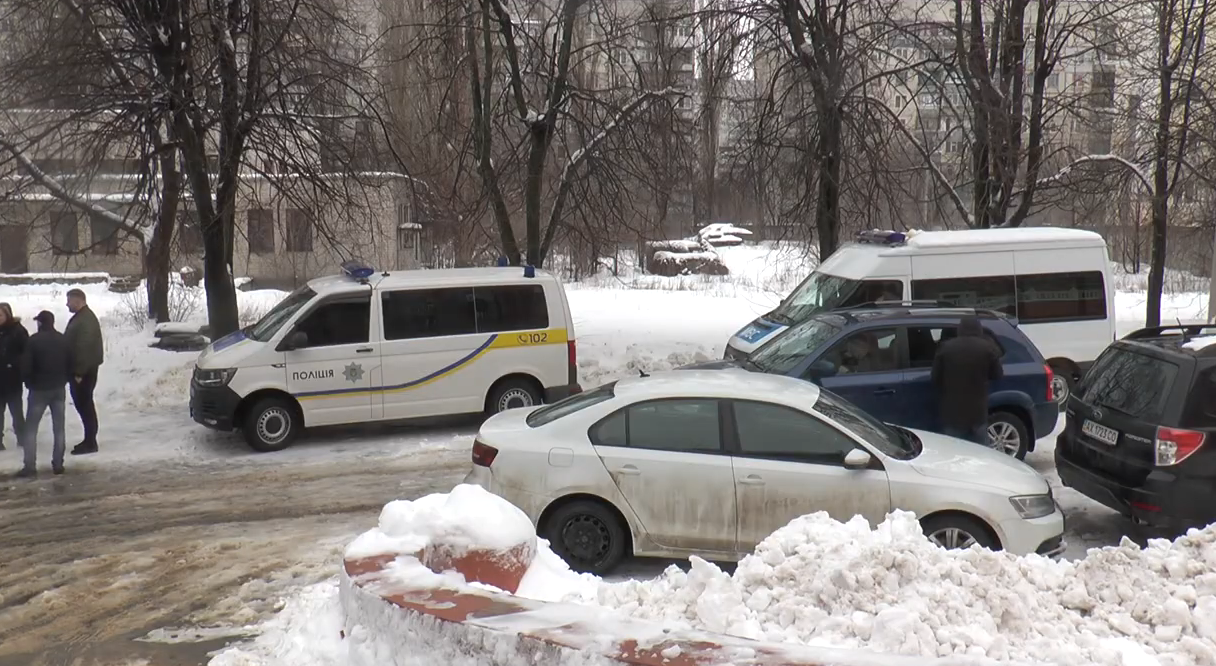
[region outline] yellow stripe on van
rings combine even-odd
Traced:
[[[371,388],[349,388],[297,393],[293,395],[299,400],[309,400],[340,397],[354,397],[362,395],[398,393],[425,386],[450,376],[473,363],[492,350],[568,343],[568,331],[563,328],[543,330],[493,334],[483,343],[464,357],[445,367],[416,379],[403,383]]]

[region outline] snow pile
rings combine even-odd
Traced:
[[[456,552],[470,549],[507,550],[523,543],[535,544],[536,537],[530,518],[514,505],[476,485],[459,484],[449,493],[436,493],[414,500],[396,500],[385,505],[380,514],[378,527],[362,534],[352,542],[346,551],[346,558],[364,558],[382,554],[418,552],[434,543],[441,543]]]
[[[742,560],[733,576],[696,557],[688,574],[672,566],[657,580],[601,584],[597,602],[629,615],[748,638],[923,656],[969,655],[1007,661],[1122,666],[1216,664],[1216,527],[1193,532],[1174,542],[1154,540],[1143,550],[1125,539],[1120,546],[1094,550],[1079,562],[1059,562],[1036,556],[1020,557],[976,548],[949,552],[929,543],[912,513],[896,512],[874,530],[860,517],[842,525],[822,513],[801,517],[764,540],[753,554]]]
[[[520,584],[517,595],[543,601],[554,601],[569,597],[591,600],[600,579],[573,572],[566,563],[549,548],[548,542],[537,537],[531,522],[525,513],[504,499],[476,485],[459,484],[449,493],[436,493],[414,500],[396,500],[386,505],[380,515],[378,527],[362,534],[349,545],[344,556],[348,558],[362,558],[385,554],[415,553],[435,543],[441,543],[455,554],[474,549],[504,551],[527,543],[536,553]],[[459,585],[466,581],[453,571],[439,579],[416,559],[405,557],[392,563],[388,571],[399,582],[409,585]]]
[[[753,235],[750,230],[730,223],[712,223],[698,230],[698,236],[701,241],[714,246],[723,245],[737,245],[744,242],[744,237]]]
[[[227,648],[214,655],[208,666],[345,666],[349,663],[348,646],[345,637],[344,616],[338,593],[338,581],[333,580],[303,588],[286,602],[283,609],[276,616],[257,628],[262,633],[248,644]]]

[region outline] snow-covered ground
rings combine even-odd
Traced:
[[[473,427],[380,426],[330,429],[314,433],[292,449],[273,455],[254,455],[237,436],[210,432],[190,421],[186,405],[193,354],[149,349],[153,328],[138,323],[139,298],[108,293],[103,285],[85,285],[90,303],[101,319],[106,339],[106,362],[102,367],[97,393],[101,421],[101,454],[69,461],[74,472],[141,463],[272,465],[361,457],[402,456],[428,449],[463,450],[470,445]],[[733,274],[724,277],[694,276],[667,278],[643,275],[622,264],[615,275],[606,273],[568,287],[578,342],[580,381],[587,387],[641,370],[662,369],[701,359],[720,357],[729,336],[757,315],[769,310],[814,267],[814,255],[795,243],[749,245],[718,249]],[[227,664],[312,666],[339,662],[295,658],[290,643],[304,640],[308,623],[331,621],[333,584],[303,589],[284,612],[258,631],[282,649],[261,649],[245,661],[220,662]],[[1069,559],[1082,558],[1089,547],[1117,544],[1124,526],[1110,511],[1069,490],[1061,488],[1052,463],[1054,436],[1041,440],[1027,461],[1051,480],[1069,517]],[[64,303],[69,284],[4,286],[2,296],[32,330],[32,317],[42,309],[52,310],[61,331],[69,316]],[[1196,321],[1206,317],[1205,280],[1170,274],[1167,284],[1180,290],[1165,296],[1162,320]],[[1143,291],[1144,277],[1118,271],[1116,305],[1120,334],[1142,326],[1146,296]],[[239,292],[242,319],[250,320],[273,305],[284,294],[276,291]],[[175,299],[188,321],[202,321],[204,314],[200,290]],[[0,470],[19,466],[19,455],[11,449],[0,453]],[[80,437],[79,421],[69,411],[68,434],[70,444]],[[651,566],[638,569],[638,577],[653,576],[657,571]]]
[[[534,533],[524,512],[477,487],[461,485],[446,493],[385,505],[378,526],[359,537],[347,548],[347,557],[410,553],[440,542],[445,548],[508,549],[523,543],[537,551],[516,593],[521,597],[581,606],[556,606],[547,614],[571,619],[595,612],[596,627],[612,627],[627,618],[658,623],[666,629],[701,630],[764,641],[922,657],[966,656],[995,662],[1068,666],[1196,666],[1216,663],[1216,526],[1172,541],[1156,540],[1143,549],[1129,541],[1092,551],[1079,561],[1055,561],[1035,555],[1020,557],[978,548],[949,552],[928,542],[913,514],[896,511],[873,530],[861,517],[842,524],[821,513],[800,517],[765,540],[729,574],[696,557],[688,573],[674,566],[653,580],[610,582],[571,572]],[[350,625],[340,605],[337,584],[328,582],[302,590],[251,644],[224,650],[211,666],[338,666],[349,663],[404,663],[353,659],[355,652],[384,654],[408,632],[404,621],[381,638],[367,628]],[[434,574],[414,558],[400,556],[386,573],[395,585],[458,588],[466,583],[458,573]],[[409,649],[421,664],[431,646],[417,643]]]

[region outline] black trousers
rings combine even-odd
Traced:
[[[72,400],[79,415],[84,429],[84,436],[83,443],[95,447],[98,428],[98,418],[94,401],[94,396],[98,375],[98,369],[94,368],[86,374],[82,376],[81,381],[77,383],[74,378],[70,385]]]

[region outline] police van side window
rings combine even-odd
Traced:
[[[1015,280],[1013,276],[993,276],[991,277],[974,277],[914,280],[912,284],[912,298],[916,300],[931,300],[944,302],[961,307],[971,307],[996,310],[1012,316],[1016,316]]]
[[[473,289],[469,287],[390,291],[382,293],[383,328],[385,340],[399,340],[472,334],[477,332],[475,322]]]
[[[489,287],[474,287],[474,294],[477,331],[481,333],[539,329],[549,328],[548,310],[543,287],[539,285],[504,285]]]
[[[305,348],[312,348],[365,343],[369,342],[370,314],[370,296],[360,296],[323,302],[315,309],[307,314],[294,330],[306,334]]]

